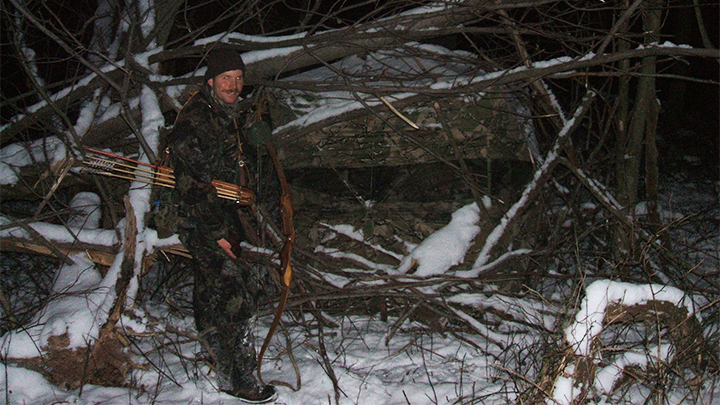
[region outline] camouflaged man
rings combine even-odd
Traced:
[[[258,153],[246,142],[244,130],[247,112],[239,107],[240,93],[243,89],[245,66],[239,52],[225,48],[211,51],[207,58],[208,67],[203,88],[188,101],[179,114],[167,144],[177,183],[172,199],[180,217],[178,232],[183,243],[193,257],[194,274],[195,278],[193,304],[197,329],[208,342],[215,357],[220,389],[247,402],[256,403],[269,402],[277,396],[273,385],[261,385],[254,375],[257,362],[251,331],[251,323],[256,315],[261,284],[268,274],[236,259],[240,251],[239,244],[245,237],[237,211],[240,207],[233,201],[219,198],[211,181],[218,180],[241,186],[250,186],[251,176],[250,164]]]

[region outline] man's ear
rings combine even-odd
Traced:
[[[213,78],[209,78],[211,79],[208,79],[207,83],[208,83],[210,87],[214,87],[213,86],[214,79]]]

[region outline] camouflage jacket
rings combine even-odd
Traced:
[[[219,198],[210,182],[217,180],[244,186],[249,177],[245,167],[241,169],[239,161],[248,157],[240,149],[239,143],[245,135],[241,133],[245,122],[245,113],[228,109],[210,95],[211,90],[206,86],[186,103],[178,116],[167,143],[176,181],[176,185],[172,198],[181,218],[180,233],[192,228],[210,242],[224,238],[229,239],[235,231],[236,224],[232,217],[238,207],[236,202]]]

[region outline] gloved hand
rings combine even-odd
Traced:
[[[250,144],[256,147],[264,145],[268,142],[272,140],[272,130],[267,122],[263,121],[258,121],[250,126],[247,131],[247,137]]]

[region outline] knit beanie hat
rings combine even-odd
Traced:
[[[245,70],[245,65],[242,59],[240,52],[236,50],[228,48],[218,48],[211,50],[207,57],[207,63],[208,67],[205,76],[206,80],[213,78],[222,73],[233,70]]]

